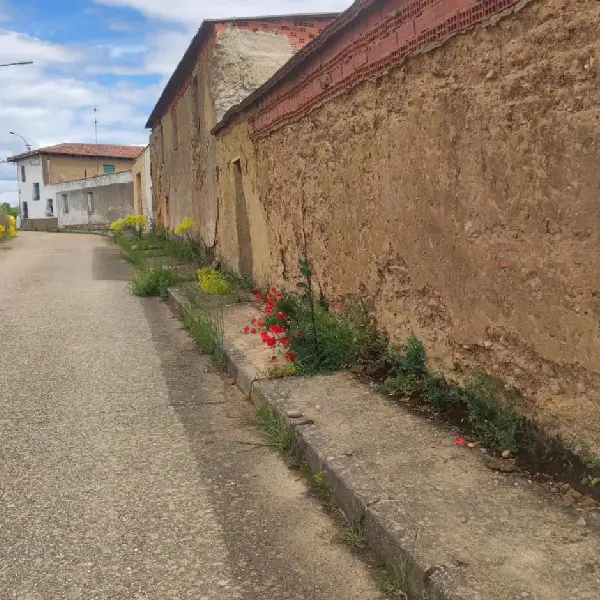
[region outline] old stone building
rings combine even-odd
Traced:
[[[218,218],[216,188],[219,175],[216,168],[216,142],[210,131],[226,112],[274,74],[285,62],[322,32],[335,15],[321,14],[253,18],[204,22],[169,81],[146,125],[152,130],[150,147],[153,195],[158,225],[172,229],[185,217],[193,218],[205,243],[211,247],[215,243]]]
[[[329,298],[359,293],[394,339],[403,340],[413,331],[425,341],[430,355],[439,358],[438,367],[459,378],[480,369],[519,388],[525,399],[523,407],[551,432],[561,434],[576,446],[600,454],[600,253],[600,93],[600,3],[594,0],[359,0],[272,78],[226,115],[216,127],[219,213],[217,249],[226,262],[253,275],[258,284],[294,282],[306,237],[317,280]]]

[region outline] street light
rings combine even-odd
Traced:
[[[24,65],[29,65],[34,64],[33,61],[22,61],[18,62],[4,64],[0,64],[0,67],[19,66]]]
[[[24,142],[27,148],[28,152],[32,151],[31,150],[31,146],[24,137],[17,133],[10,131],[9,134],[14,135],[22,139]]]

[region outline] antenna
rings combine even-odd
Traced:
[[[94,108],[94,122],[95,136],[95,140],[96,146],[98,143],[98,124],[97,115],[98,109],[96,108]]]

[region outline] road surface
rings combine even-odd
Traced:
[[[373,600],[379,596],[371,569],[340,542],[340,528],[318,502],[307,496],[305,484],[272,451],[252,444],[262,442],[252,410],[236,388],[198,352],[165,305],[156,299],[137,299],[128,292],[129,267],[119,259],[117,249],[102,238],[90,235],[24,233],[9,247],[0,245],[0,599],[5,600],[218,600]]]

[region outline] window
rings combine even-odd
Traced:
[[[33,200],[35,201],[39,201],[40,199],[40,184],[38,183],[34,183],[33,186]]]
[[[91,192],[87,192],[87,201],[88,211],[90,214],[93,210],[93,193]]]
[[[23,164],[20,169],[21,169],[21,180],[22,182],[26,182],[26,172],[25,167]]]
[[[22,215],[23,219],[28,219],[28,203],[25,201],[23,201],[22,204]]]
[[[70,213],[69,212],[68,195],[66,194],[62,194],[63,212],[66,214]]]
[[[54,212],[53,199],[47,199],[46,206],[46,217],[52,217],[54,216]]]
[[[115,173],[115,166],[113,165],[105,165],[107,164],[103,165],[103,170],[104,174],[110,174]]]

